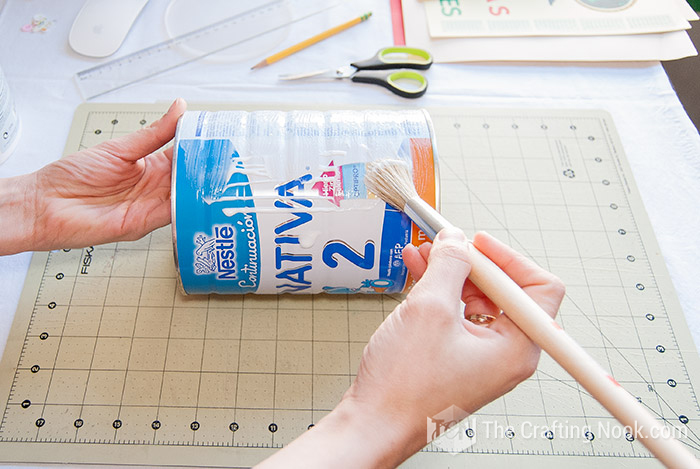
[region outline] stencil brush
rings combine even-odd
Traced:
[[[672,468],[699,468],[700,463],[684,446],[670,436],[670,430],[661,423],[630,394],[626,391],[532,299],[501,269],[469,242],[468,246],[471,268],[469,279],[529,337],[556,361],[666,466]],[[394,207],[406,213],[429,238],[434,239],[439,230],[454,226],[420,197],[415,189],[409,168],[404,161],[387,159],[368,163],[365,183],[369,190]]]

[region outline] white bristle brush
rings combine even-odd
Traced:
[[[697,459],[680,443],[670,436],[670,431],[662,424],[630,394],[626,391],[532,299],[506,274],[469,241],[470,280],[530,338],[554,359],[578,382],[665,465],[671,468],[696,468],[700,466]],[[386,159],[368,163],[365,183],[369,190],[394,207],[406,213],[421,230],[432,240],[441,229],[454,226],[428,204],[420,198],[414,186],[412,176],[406,163],[400,160]]]

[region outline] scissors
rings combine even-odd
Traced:
[[[280,80],[295,80],[313,78],[349,79],[354,82],[375,84],[385,87],[395,94],[407,98],[418,98],[426,92],[428,83],[425,77],[416,70],[427,70],[433,63],[432,55],[427,51],[422,49],[403,46],[381,48],[372,58],[359,61],[334,69],[324,69],[298,74],[279,75]]]

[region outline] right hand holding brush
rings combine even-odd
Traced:
[[[533,373],[539,360],[540,349],[467,279],[470,269],[467,240],[462,231],[453,228],[442,230],[432,246],[425,244],[418,249],[410,245],[404,249],[403,259],[418,283],[374,333],[364,351],[356,379],[336,408],[313,428],[263,463],[260,467],[395,467],[428,443],[428,419],[454,405],[470,413],[509,391]],[[474,244],[508,274],[544,309],[554,318],[564,294],[564,286],[560,280],[490,236],[480,233],[474,239]],[[477,325],[465,319],[464,313],[498,316],[488,327]],[[467,304],[466,311],[462,311],[460,300]]]
[[[403,258],[412,274],[418,281],[406,298],[388,317],[372,337],[364,352],[356,380],[343,400],[352,401],[367,414],[382,415],[411,438],[406,448],[416,451],[426,444],[426,420],[453,405],[471,413],[509,391],[535,372],[541,350],[467,278],[470,268],[466,237],[461,230],[449,228],[440,232],[432,246],[425,244],[419,250],[410,244],[404,249]],[[483,232],[474,237],[474,245],[491,259],[552,317],[556,315],[565,292],[564,284],[556,277],[504,244]],[[488,327],[477,325],[464,318],[476,314],[497,316]],[[466,304],[465,311],[461,310],[460,300]]]

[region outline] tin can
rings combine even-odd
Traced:
[[[16,146],[19,139],[20,128],[20,124],[19,120],[6,78],[0,67],[0,164],[4,162],[11,154]]]
[[[437,203],[437,163],[432,126],[428,113],[422,110],[386,111],[382,110],[344,111],[258,111],[186,112],[179,121],[174,144],[172,187],[172,223],[175,257],[181,287],[186,294],[305,293],[389,293],[406,291],[413,281],[402,259],[402,248],[409,243],[417,245],[427,241],[426,236],[402,213],[386,204],[366,189],[364,182],[365,165],[370,161],[386,158],[402,159],[410,166],[418,193],[434,207]]]

